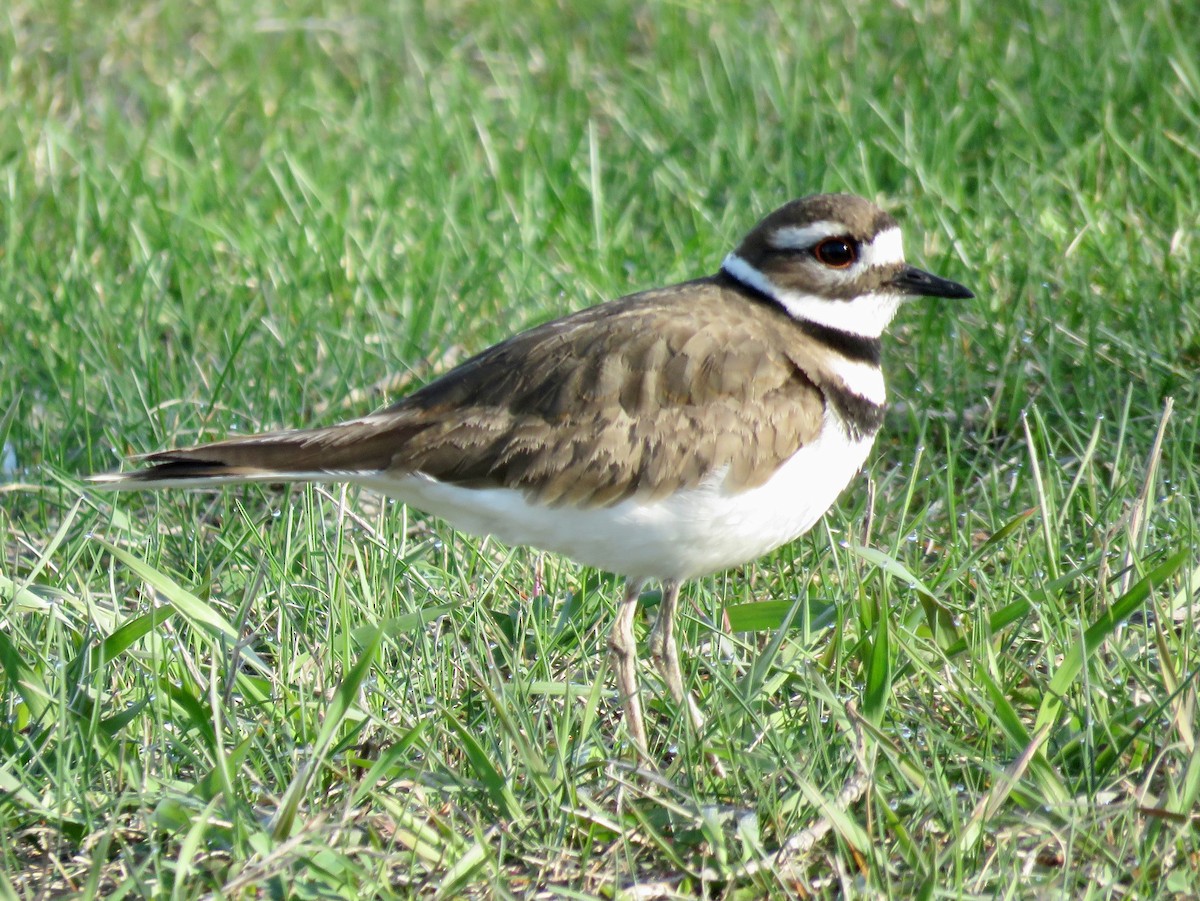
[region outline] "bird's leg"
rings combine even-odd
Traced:
[[[684,689],[677,644],[674,635],[674,626],[680,589],[680,582],[668,580],[663,582],[662,598],[658,614],[648,639],[650,654],[665,682],[671,697],[677,705],[686,708],[695,729],[699,731],[704,723],[704,719],[694,698]]]
[[[637,650],[633,629],[639,596],[645,580],[627,579],[624,596],[609,638],[609,646],[615,671],[618,690],[624,709],[626,727],[640,755],[648,760],[648,748],[637,679]]]
[[[679,583],[672,581],[664,581],[662,585],[662,596],[657,615],[648,637],[648,646],[651,657],[666,682],[669,693],[677,705],[682,703],[683,686],[674,636],[674,621],[678,605]]]
[[[702,730],[705,720],[693,695],[684,689],[678,654],[678,647],[674,635],[674,626],[681,583],[673,581],[664,581],[662,599],[659,612],[648,639],[651,655],[667,685],[669,693],[676,705],[685,707],[696,733]],[[714,773],[718,778],[726,777],[726,770],[720,759],[710,751],[707,756]]]

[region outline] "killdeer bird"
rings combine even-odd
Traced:
[[[884,418],[885,386],[880,367],[880,337],[903,301],[919,297],[970,298],[969,289],[906,264],[899,227],[891,216],[860,197],[832,193],[792,201],[761,220],[712,276],[628,296],[527,330],[488,349],[384,410],[332,426],[260,434],[150,454],[137,471],[94,476],[94,481],[111,489],[208,488],[247,482],[343,481],[365,486],[437,515],[462,531],[557,552],[584,564],[623,575],[627,584],[609,641],[628,732],[642,755],[648,747],[637,683],[634,623],[640,590],[649,579],[662,582],[663,594],[648,646],[671,696],[699,726],[700,710],[684,690],[673,627],[681,582],[747,562],[795,539],[815,524],[862,465]]]

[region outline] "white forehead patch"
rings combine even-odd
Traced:
[[[897,226],[880,232],[870,243],[862,245],[862,263],[869,267],[879,266],[884,267],[903,263],[905,259],[901,231]]]
[[[814,246],[818,242],[826,238],[845,234],[848,230],[843,223],[824,220],[803,226],[786,226],[777,229],[769,235],[768,242],[772,247],[781,250],[799,250]]]

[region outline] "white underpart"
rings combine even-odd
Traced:
[[[863,464],[874,438],[852,438],[838,418],[828,410],[818,438],[794,454],[764,485],[741,491],[728,490],[724,469],[713,474],[700,485],[659,500],[631,498],[609,507],[541,506],[520,490],[505,488],[468,488],[443,482],[423,474],[392,475],[386,472],[269,472],[203,479],[128,480],[119,475],[96,476],[91,480],[113,489],[210,488],[242,483],[345,482],[361,485],[443,518],[456,529],[480,536],[491,535],[510,545],[528,545],[561,554],[583,564],[635,578],[684,580],[733,567],[754,559],[800,536],[816,523]],[[848,370],[842,373],[848,385],[865,396],[874,389]]]
[[[397,476],[381,473],[356,475],[350,479],[441,517],[461,531],[479,535],[493,535],[507,544],[532,546],[556,552],[581,563],[634,578],[687,579],[740,565],[792,540],[812,528],[863,464],[873,439],[851,437],[837,419],[828,414],[819,437],[790,458],[764,485],[737,493],[726,489],[724,471],[713,474],[701,485],[660,500],[628,499],[610,507],[580,508],[562,505],[547,508],[530,501],[521,490],[502,488],[470,489],[442,482],[421,474]]]

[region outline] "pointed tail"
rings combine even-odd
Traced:
[[[395,422],[369,418],[318,429],[282,431],[229,439],[209,444],[157,452],[138,458],[143,468],[126,472],[106,473],[89,476],[88,481],[103,489],[126,490],[169,488],[206,488],[253,482],[350,481],[388,469],[413,430]]]

